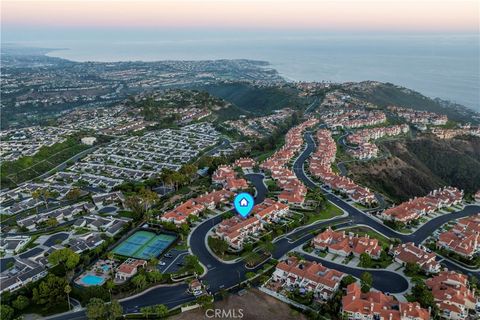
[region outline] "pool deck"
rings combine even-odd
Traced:
[[[85,287],[94,286],[99,285],[100,286],[104,284],[107,280],[111,278],[111,271],[115,270],[116,264],[114,261],[106,260],[98,260],[90,269],[82,273],[75,281],[76,284]],[[92,279],[92,277],[99,278],[103,281],[95,281],[95,283],[90,283],[84,281],[85,278]]]

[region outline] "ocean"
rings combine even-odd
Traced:
[[[247,36],[229,33],[212,35],[198,33],[192,38],[191,34],[146,36],[130,33],[120,37],[105,38],[100,35],[73,40],[55,40],[39,43],[38,46],[65,49],[52,51],[48,55],[78,61],[115,61],[138,60],[148,61],[165,60],[190,60],[246,58],[268,61],[281,75],[290,80],[301,81],[328,81],[337,82],[375,80],[397,84],[417,91],[429,97],[437,97],[461,104],[480,112],[480,42],[478,34],[415,35],[385,34],[380,35],[364,34],[360,35],[332,34],[259,34],[251,33]]]

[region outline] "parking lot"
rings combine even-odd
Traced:
[[[170,250],[164,255],[160,258],[160,261],[158,266],[158,270],[163,273],[173,273],[179,270],[183,265],[183,260],[186,255],[188,255],[188,250],[183,250],[175,249],[175,248]],[[165,266],[160,264],[165,263]]]

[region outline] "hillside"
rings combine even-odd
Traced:
[[[415,139],[400,141],[391,141],[382,143],[380,147],[392,154],[390,158],[365,162],[349,163],[348,170],[354,180],[382,192],[395,201],[403,201],[415,196],[425,195],[430,191],[441,186],[450,185],[456,186],[470,193],[480,190],[480,137],[460,137],[449,140],[441,140],[428,135]]]
[[[396,105],[419,110],[434,112],[447,115],[451,120],[462,122],[480,123],[480,116],[471,110],[463,106],[438,99],[431,99],[415,91],[388,83],[368,82],[363,82],[359,84],[348,84],[344,85],[344,91],[351,95],[383,107],[390,105]]]
[[[201,87],[201,89],[206,91],[215,96],[223,99],[233,104],[239,108],[256,115],[265,115],[270,113],[274,110],[282,109],[286,107],[295,108],[301,108],[307,105],[307,100],[298,96],[298,90],[288,86],[278,87],[273,87],[257,86],[240,82],[230,83],[217,83]]]

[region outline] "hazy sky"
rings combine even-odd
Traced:
[[[359,0],[315,1],[274,0],[268,1],[233,0],[211,1],[178,0],[174,1],[116,1],[112,0],[96,1],[83,0],[33,1],[18,1],[1,0],[2,33],[8,34],[20,30],[34,30],[38,28],[70,28],[74,29],[89,28],[147,28],[164,29],[213,28],[267,30],[294,30],[383,32],[479,32],[479,1],[452,0],[448,1],[420,0],[397,0],[363,1]]]

